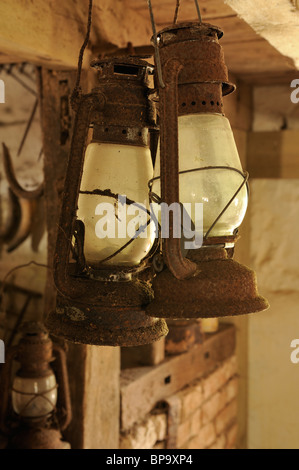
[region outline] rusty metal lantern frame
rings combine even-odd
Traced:
[[[234,91],[236,87],[229,82],[222,49],[219,42],[224,33],[217,27],[206,23],[202,23],[197,0],[195,1],[200,21],[174,24],[157,33],[150,0],[148,0],[149,9],[153,28],[153,42],[155,49],[156,79],[159,101],[161,201],[169,205],[180,202],[179,195],[179,168],[178,133],[178,117],[186,114],[213,113],[224,115],[222,97]],[[243,177],[243,181],[204,236],[202,249],[190,250],[188,257],[183,256],[180,239],[173,237],[173,214],[169,212],[169,238],[162,239],[162,254],[166,269],[158,273],[153,282],[155,299],[147,308],[147,314],[168,318],[200,318],[243,314],[268,309],[268,302],[257,293],[255,273],[249,269],[232,260],[234,249],[234,244],[238,238],[237,231],[231,236],[217,237],[208,236],[212,229],[231,204],[238,193],[248,181],[248,173],[228,166],[195,168],[190,171],[211,171],[218,169],[236,171]],[[152,193],[152,197],[157,202],[157,195]],[[154,179],[149,182],[150,189]]]
[[[244,179],[236,191],[204,235],[204,245],[231,243],[235,242],[237,236],[219,237],[209,237],[210,233],[220,218],[230,206],[233,201],[248,180],[248,172],[241,172],[236,168],[225,166],[207,166],[179,172],[178,131],[178,116],[203,112],[223,114],[223,104],[222,97],[234,91],[236,87],[229,82],[222,52],[217,40],[221,38],[223,34],[219,28],[208,24],[196,23],[185,23],[166,28],[159,33],[158,38],[162,44],[159,53],[161,64],[161,72],[162,82],[158,78],[159,87],[160,144],[161,164],[161,200],[169,206],[173,203],[179,201],[179,175],[190,172],[205,171],[210,171],[222,169],[239,173]],[[193,275],[196,270],[196,265],[182,256],[180,239],[171,237],[171,232],[173,232],[172,213],[170,213],[170,237],[163,240],[163,251],[167,266],[176,278],[184,279]],[[204,47],[199,47],[196,39],[204,42]],[[158,177],[152,179],[149,183],[151,188],[152,184]],[[157,195],[153,195],[151,190],[151,197],[157,200]],[[186,47],[190,50],[186,58]],[[163,50],[163,43],[169,46]],[[180,85],[180,99],[177,91]],[[201,96],[199,100],[193,96]]]
[[[137,266],[130,267],[101,265],[95,269],[86,265],[84,257],[84,224],[76,218],[76,214],[86,148],[89,130],[92,126],[94,141],[147,146],[147,129],[156,129],[155,112],[153,104],[149,97],[151,89],[146,86],[148,74],[153,72],[153,67],[141,57],[120,57],[94,60],[90,66],[98,70],[99,84],[88,94],[80,94],[76,101],[76,114],[70,154],[66,175],[54,260],[54,280],[58,292],[56,312],[51,312],[46,322],[47,326],[53,334],[74,342],[97,345],[130,346],[150,343],[166,335],[168,331],[165,320],[148,318],[142,308],[154,298],[149,282],[152,276],[152,270],[147,257]],[[71,253],[73,236],[75,239],[76,263],[70,263],[69,258]],[[94,194],[118,198],[108,190],[95,189]],[[134,201],[127,200],[127,204],[138,204]],[[127,276],[128,282],[121,281]],[[133,73],[125,73],[126,69]]]
[[[18,344],[7,351],[6,360],[0,375],[0,393],[1,397],[0,410],[0,429],[9,441],[9,448],[28,449],[56,449],[65,448],[61,433],[68,427],[72,418],[72,413],[65,352],[60,346],[52,342],[47,329],[39,322],[26,322],[22,328],[23,334]],[[54,362],[55,375],[59,389],[57,405],[53,411],[43,416],[31,418],[17,414],[12,410],[11,397],[12,389],[11,385],[14,360],[22,365],[17,374],[25,378],[40,378],[48,376],[51,371],[50,363]],[[43,393],[35,393],[34,397],[43,396]]]

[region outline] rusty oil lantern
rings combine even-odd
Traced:
[[[6,362],[2,367],[0,378],[0,429],[8,439],[8,449],[63,449],[70,448],[70,444],[62,439],[61,431],[65,431],[71,420],[71,408],[65,352],[61,347],[52,343],[47,330],[41,322],[28,322],[23,325],[21,338],[18,344],[7,351]],[[20,363],[20,367],[14,375],[15,362]],[[53,368],[49,365],[53,362]]]
[[[153,26],[157,77],[156,82],[159,98],[160,138],[154,177],[150,182],[152,200],[167,205],[190,203],[192,207],[188,214],[194,228],[201,221],[202,233],[201,243],[196,249],[196,243],[188,250],[182,250],[182,240],[175,235],[174,212],[169,212],[169,236],[162,239],[162,261],[158,262],[159,269],[153,281],[154,299],[146,308],[147,313],[156,317],[171,318],[199,318],[231,316],[261,311],[268,308],[268,301],[258,294],[255,273],[232,259],[235,243],[238,237],[238,229],[245,215],[248,199],[247,174],[242,169],[229,121],[224,115],[223,97],[234,91],[235,86],[229,82],[222,49],[218,40],[224,35],[218,27],[205,23],[197,22],[175,24],[156,33]],[[196,222],[195,203],[201,203],[203,209]]]
[[[54,264],[54,278],[58,293],[56,310],[48,316],[47,325],[52,334],[74,342],[97,345],[124,346],[134,346],[151,343],[166,335],[168,331],[165,320],[151,318],[144,313],[144,306],[154,298],[150,283],[152,270],[149,260],[156,243],[155,228],[149,217],[148,179],[153,176],[152,160],[149,145],[149,129],[156,129],[155,110],[150,97],[149,79],[154,67],[141,57],[121,57],[95,60],[91,66],[98,71],[98,86],[88,94],[81,95],[78,100],[71,149],[66,176],[64,193],[58,231]],[[134,210],[128,214],[129,209],[144,208],[142,220],[139,224],[139,230],[148,229],[148,237],[129,235],[119,225],[123,218],[128,216],[128,224],[134,222]]]

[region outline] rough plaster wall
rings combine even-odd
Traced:
[[[263,86],[261,87],[256,87],[253,94],[254,106],[254,116],[252,128],[253,131],[278,131],[282,129],[299,130],[299,104],[291,102],[291,94],[295,89],[288,86],[273,86],[269,87]]]
[[[292,340],[299,337],[298,303],[299,299],[299,257],[295,234],[299,228],[298,214],[299,200],[299,179],[256,179],[251,182],[250,228],[251,264],[257,272],[259,289],[270,301],[270,310],[249,317],[248,358],[248,447],[252,449],[256,448],[269,449],[297,449],[299,445],[297,430],[299,419],[299,410],[297,405],[299,382],[298,365],[292,363],[290,357],[292,350],[290,346]],[[253,131],[278,131],[282,128],[299,130],[299,104],[291,103],[290,96],[291,87],[259,87],[254,90],[254,108]]]
[[[299,338],[298,304],[299,296],[299,256],[295,238],[298,228],[299,184],[298,180],[284,179],[251,179],[249,209],[240,230],[241,238],[236,247],[236,259],[256,271],[257,275],[259,292],[269,300],[271,306],[268,311],[237,318],[238,332],[242,339],[239,343],[240,377],[239,410],[239,443],[241,447],[264,449],[298,448],[299,444],[296,427],[299,421],[299,413],[297,402],[299,383],[299,365],[293,364],[290,359],[291,350],[290,345],[292,339]],[[299,104],[291,103],[290,94],[293,89],[287,86],[256,87],[253,92],[253,131],[279,131],[283,128],[298,130]],[[243,416],[246,400],[241,397],[247,394],[247,421]]]
[[[299,256],[295,235],[299,229],[298,211],[299,201],[299,180],[266,180],[253,180],[251,187],[251,245],[252,265],[257,272],[260,290],[269,300],[271,307],[268,311],[249,317],[249,399],[248,444],[249,448],[276,449],[283,448],[296,449],[299,445],[297,428],[299,420],[298,395],[299,383],[299,365],[293,364],[290,359],[291,350],[290,345],[292,339],[299,337],[299,320],[298,313],[299,291]]]
[[[298,47],[299,39],[299,13],[295,6],[288,0],[272,0],[270,2],[263,0],[225,0],[224,2],[234,9],[242,19],[244,19],[255,31],[263,37],[282,54],[293,59],[297,68],[299,68],[299,51]],[[271,8],[269,4],[271,3]]]

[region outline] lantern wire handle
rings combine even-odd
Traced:
[[[149,9],[151,22],[153,33],[154,42],[155,56],[156,61],[158,78],[160,85],[161,88],[165,88],[165,86],[162,75],[162,71],[160,59],[160,55],[158,43],[158,39],[157,35],[155,22],[153,12],[151,1],[152,0],[147,0],[148,5]]]
[[[150,16],[153,34],[155,54],[156,63],[157,67],[157,72],[159,83],[161,88],[165,88],[165,84],[163,80],[162,73],[162,71],[160,59],[160,55],[158,43],[158,39],[155,22],[153,12],[151,0],[147,0]],[[174,18],[173,22],[174,26],[177,22],[178,15],[180,4],[180,0],[176,0],[176,6]],[[198,0],[195,0],[195,4],[198,16],[199,22],[201,25],[202,21],[200,10],[198,3]],[[79,87],[78,83],[77,86]]]
[[[87,30],[86,35],[82,46],[81,47],[79,54],[77,72],[76,83],[72,95],[71,99],[73,102],[80,93],[81,89],[80,85],[82,68],[83,60],[84,53],[89,41],[92,19],[92,12],[93,0],[89,0],[89,8],[88,13]]]
[[[221,169],[234,171],[240,174],[243,178],[242,182],[227,204],[225,206],[216,218],[207,231],[204,235],[204,240],[208,238],[208,236],[218,221],[231,205],[234,200],[245,184],[249,192],[248,183],[249,174],[245,171],[244,173],[237,169],[232,167],[220,166],[208,166],[204,167],[196,168],[188,170],[180,171],[179,174],[185,174],[187,173],[208,170],[216,170]],[[150,200],[155,202],[161,204],[162,200],[158,195],[152,192],[152,186],[154,181],[160,179],[160,176],[151,179],[148,183],[149,188],[150,192]]]
[[[180,0],[177,0],[175,12],[174,17],[173,24],[175,25],[177,22],[178,14],[180,6]],[[202,20],[199,5],[197,0],[195,0],[195,4],[199,20],[200,24],[202,23]]]
[[[175,25],[177,22],[179,9],[180,7],[180,0],[177,0],[176,5],[176,7],[174,17],[173,24]]]
[[[195,0],[195,3],[198,16],[200,24],[202,23],[202,21],[200,9],[198,4],[198,0]]]
[[[208,238],[208,236],[216,224],[221,217],[226,211],[232,203],[245,184],[247,185],[249,176],[248,172],[244,172],[244,179],[243,181],[230,200],[214,221],[204,236],[204,240]],[[247,187],[247,192],[248,190],[248,185]]]

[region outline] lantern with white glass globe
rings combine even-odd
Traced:
[[[136,346],[156,341],[168,332],[166,322],[162,319],[151,318],[144,313],[144,306],[154,298],[151,286],[152,270],[149,259],[156,242],[155,224],[150,220],[148,185],[148,180],[153,177],[149,130],[156,129],[155,109],[150,98],[149,79],[154,67],[140,57],[118,57],[93,60],[92,67],[98,71],[98,86],[88,94],[82,95],[78,98],[71,150],[66,174],[65,187],[58,230],[54,263],[54,278],[57,289],[57,309],[49,314],[46,325],[53,334],[76,343],[117,346]]]
[[[204,318],[228,316],[256,312],[268,308],[268,302],[258,294],[255,273],[232,259],[235,243],[238,237],[238,229],[245,215],[248,202],[247,174],[242,169],[232,131],[223,109],[223,97],[236,89],[228,80],[227,70],[219,40],[223,34],[219,27],[200,22],[182,23],[164,29],[154,36],[157,77],[156,81],[159,99],[160,135],[154,178],[149,182],[152,200],[158,213],[161,205],[162,243],[162,259],[158,264],[159,268],[153,283],[155,298],[147,307],[147,314],[167,318]],[[182,223],[180,210],[169,212],[169,236],[163,236],[163,208],[184,207]],[[190,226],[185,231],[186,219]]]
[[[71,421],[71,407],[65,354],[63,349],[51,341],[47,330],[41,322],[28,322],[22,326],[22,336],[18,344],[7,351],[5,363],[1,372],[0,383],[1,402],[0,409],[0,429],[9,439],[8,448],[23,449],[61,449],[71,447],[68,443],[62,440],[61,431],[65,430]],[[14,373],[15,363],[19,363],[19,367]]]

